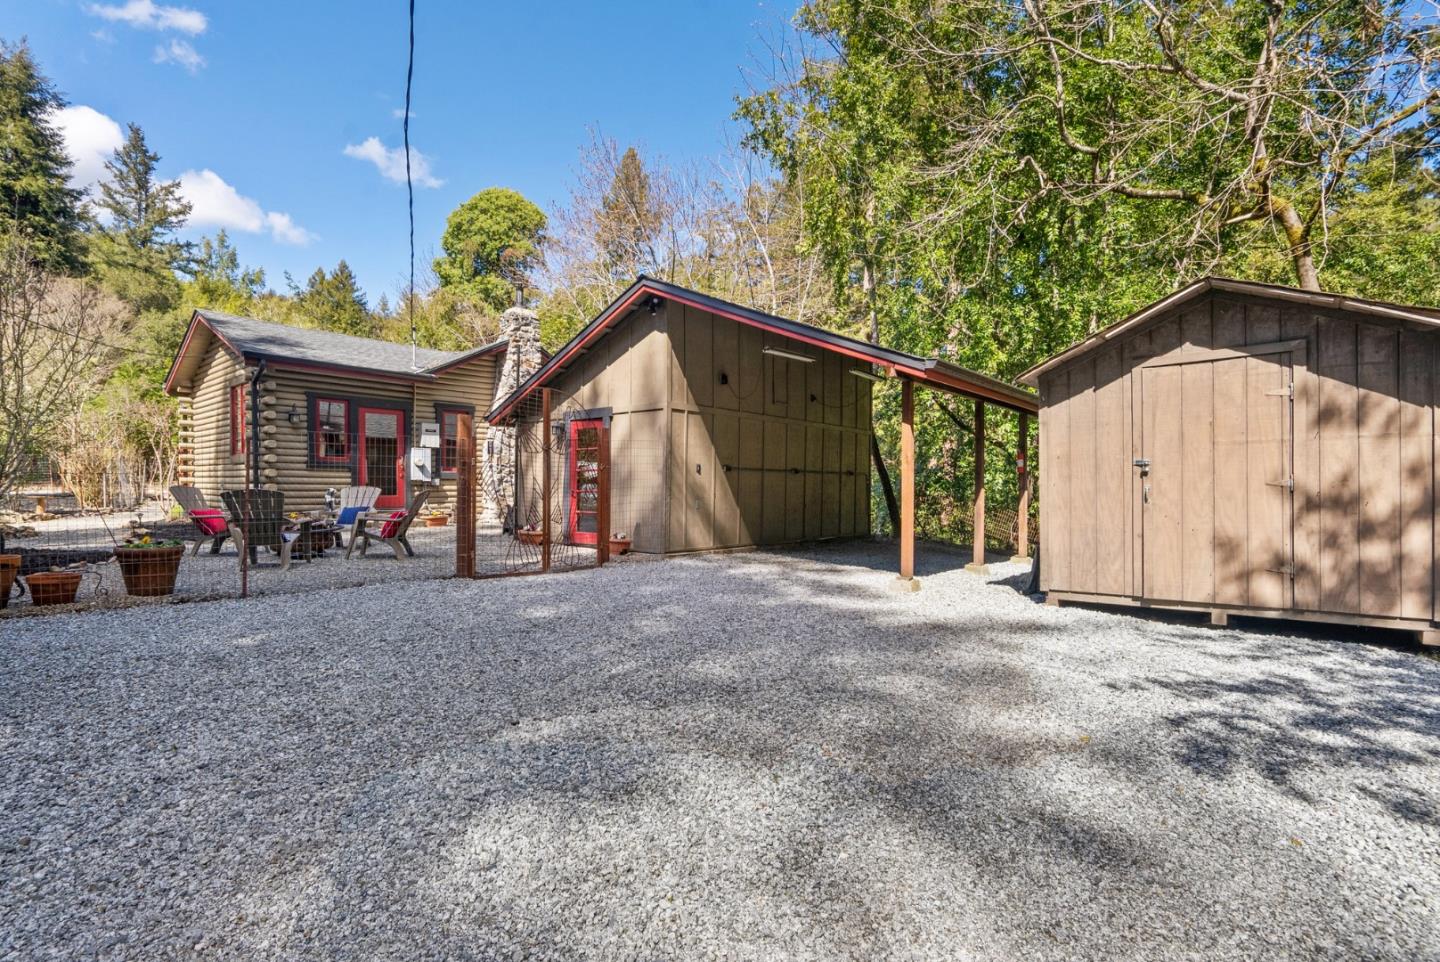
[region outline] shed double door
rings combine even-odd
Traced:
[[[1304,341],[1292,341],[1230,349],[1183,351],[1147,361],[1136,370],[1139,389],[1136,393],[1140,456],[1135,459],[1136,491],[1139,502],[1139,588],[1145,599],[1206,605],[1285,609],[1294,605],[1294,493],[1293,446],[1294,368],[1303,362]]]

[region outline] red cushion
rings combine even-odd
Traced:
[[[223,511],[216,509],[201,509],[191,512],[191,517],[201,532],[207,536],[215,536],[224,533],[228,530],[228,525]]]
[[[388,520],[382,525],[380,532],[380,538],[390,538],[397,535],[399,528],[399,522],[405,518],[407,513],[405,509],[399,509],[391,513]]]

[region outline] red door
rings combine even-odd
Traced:
[[[596,545],[598,538],[599,475],[601,449],[605,441],[604,423],[601,419],[571,421],[569,429],[569,464],[568,475],[569,509],[568,540],[573,544]]]
[[[394,509],[405,506],[405,412],[399,409],[360,407],[358,414],[358,466],[359,484],[376,486],[381,491],[374,507]]]

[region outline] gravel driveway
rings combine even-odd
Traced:
[[[759,553],[618,566],[575,574],[475,583],[441,582],[6,621],[0,637],[0,959],[90,959],[1026,959],[1440,959],[1440,663],[1409,652],[1353,643],[1209,629],[1085,610],[1047,608],[1018,593],[1014,567],[987,583],[957,570],[964,558],[925,549],[925,590],[911,596],[888,593],[890,556],[883,548],[851,545],[789,555]]]

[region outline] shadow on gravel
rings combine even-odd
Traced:
[[[1109,684],[1118,690],[1160,689],[1193,708],[1169,715],[1166,720],[1178,740],[1174,757],[1195,773],[1223,779],[1244,765],[1280,789],[1308,802],[1313,800],[1297,780],[1310,769],[1339,766],[1380,773],[1402,765],[1440,769],[1440,692],[1429,664],[1403,653],[1377,652],[1370,658],[1342,658],[1331,646],[1309,641],[1215,633],[1213,640],[1198,632],[1176,633],[1172,640],[1214,663],[1213,675],[1163,669],[1125,685]],[[1362,792],[1408,820],[1433,820],[1440,799],[1398,788],[1387,796],[1373,788]]]

